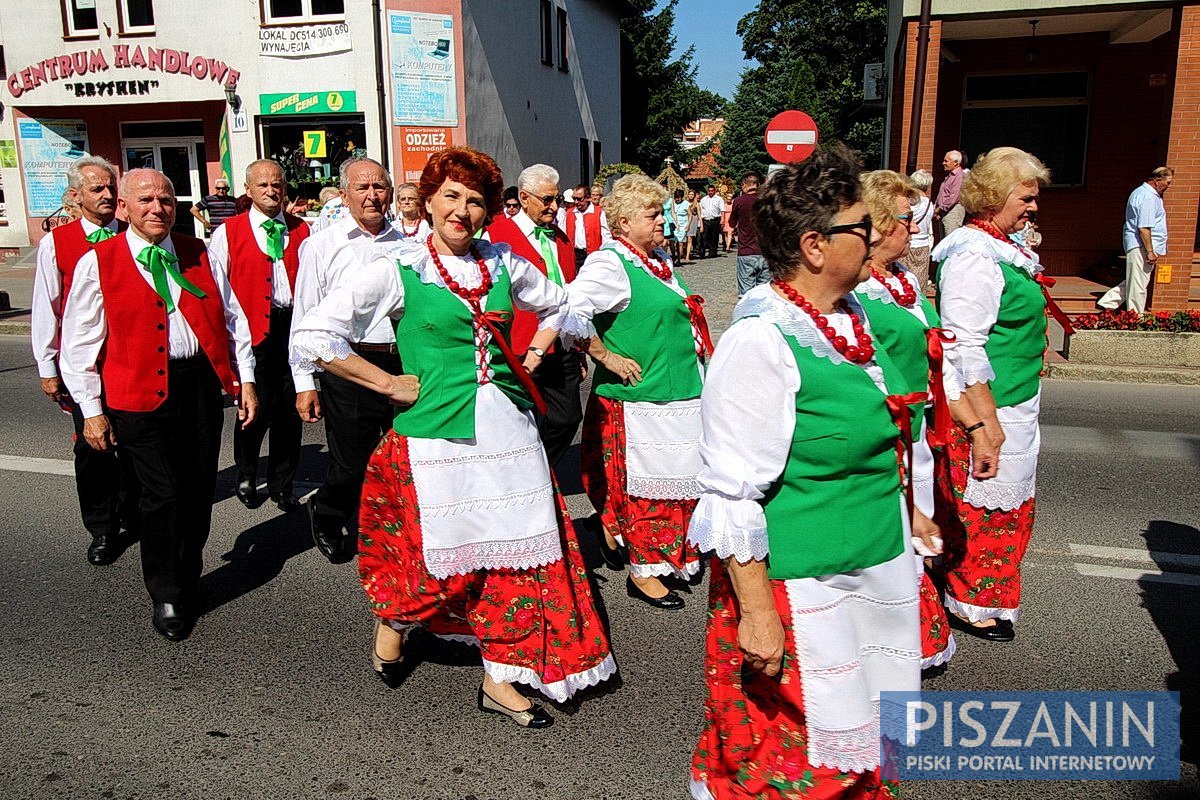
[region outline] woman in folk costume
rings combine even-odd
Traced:
[[[540,319],[534,344],[544,348],[573,319],[566,314],[567,293],[505,247],[472,239],[489,215],[500,212],[503,181],[494,160],[482,153],[461,146],[435,153],[423,171],[419,189],[434,230],[428,238],[376,258],[351,285],[330,294],[293,331],[293,357],[389,394],[398,405],[393,431],[383,438],[367,469],[360,514],[360,575],[377,620],[372,648],[372,665],[390,687],[398,682],[404,632],[420,624],[437,636],[477,639],[485,667],[478,708],[503,714],[525,727],[546,727],[554,720],[546,711],[517,692],[514,683],[526,683],[558,702],[616,672],[590,590],[575,534],[549,470],[531,409],[540,401],[529,374],[539,361],[532,352],[520,364],[506,343],[513,308],[528,310]],[[386,316],[395,322],[397,345],[408,375],[391,376],[352,355],[348,342]],[[584,333],[587,323],[575,319],[576,333]]]
[[[867,276],[873,223],[861,198],[856,159],[844,146],[834,146],[775,174],[755,203],[754,224],[774,281],[746,292],[713,358],[702,396],[701,495],[688,536],[700,550],[713,552],[706,659],[706,724],[693,758],[691,795],[706,799],[895,797],[895,784],[880,779],[878,702],[880,691],[911,691],[919,687],[920,637],[911,534],[933,549],[937,528],[918,510],[910,526],[911,501],[901,475],[911,440],[910,405],[922,396],[895,393],[904,385],[890,357],[879,347],[853,288]]]
[[[582,444],[583,484],[604,525],[606,558],[615,569],[621,566],[618,543],[628,551],[627,594],[655,607],[672,610],[682,608],[685,602],[659,580],[666,575],[686,579],[699,573],[699,553],[686,542],[687,526],[698,495],[700,400],[705,360],[712,350],[700,296],[690,294],[664,249],[663,205],[668,192],[646,176],[632,175],[619,179],[603,203],[614,239],[589,256],[568,290],[573,311],[593,320],[596,331],[588,352],[598,363],[586,412]]]
[[[961,381],[950,357],[954,340],[942,327],[935,309],[920,290],[921,280],[901,264],[917,226],[913,217],[916,198],[922,196],[909,178],[890,170],[877,170],[860,176],[865,201],[875,228],[883,236],[870,253],[870,276],[854,290],[870,321],[876,345],[888,351],[904,382],[903,392],[928,392],[929,403],[913,405],[913,429],[920,432],[914,437],[912,476],[915,506],[928,518],[935,518],[934,447],[943,448],[949,441],[956,422],[975,440],[973,475],[980,480],[995,477],[997,450],[983,434],[983,422],[962,394]],[[926,558],[938,555],[914,540],[920,595],[923,670],[943,665],[953,657],[955,644],[938,591],[926,569]]]
[[[985,425],[981,431],[1000,452],[999,474],[984,481],[970,473],[970,459],[981,440],[958,431],[949,447],[945,484],[952,486],[958,515],[946,519],[945,600],[954,628],[990,641],[1011,641],[1019,611],[1021,586],[1020,565],[1034,525],[1035,478],[1039,447],[1040,374],[1046,341],[1047,302],[1038,256],[1012,239],[1036,213],[1039,187],[1049,181],[1049,172],[1039,159],[1017,148],[1001,147],[984,154],[963,183],[962,199],[970,220],[936,245],[931,257],[938,263],[939,309],[944,326],[957,337],[953,356],[965,384],[965,394]]]

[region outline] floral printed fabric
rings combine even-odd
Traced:
[[[975,507],[963,500],[970,468],[970,447],[967,436],[956,427],[954,439],[946,449],[947,458],[937,460],[935,482],[942,492],[950,491],[949,502],[939,502],[938,522],[945,547],[942,566],[946,592],[946,604],[949,610],[976,622],[992,618],[1016,620],[1019,612],[1021,589],[1020,565],[1028,545],[1035,521],[1035,497],[1030,497],[1011,511]]]
[[[897,797],[897,783],[880,779],[878,771],[851,773],[811,765],[808,760],[805,712],[788,596],[783,580],[771,582],[785,636],[783,665],[780,674],[770,678],[745,665],[738,644],[739,607],[728,575],[719,559],[711,560],[709,612],[706,645],[706,692],[704,729],[693,757],[691,781],[693,798],[721,800],[770,800],[789,798],[820,800]]]
[[[937,589],[927,570],[922,570],[919,579],[919,610],[920,614],[922,669],[947,663],[953,654],[953,649],[949,649],[953,637],[947,622],[946,613]]]
[[[627,545],[631,572],[640,576],[667,575],[691,576],[700,568],[698,551],[686,541],[687,527],[698,500],[668,500],[631,497],[626,490],[626,436],[622,401],[591,395],[587,406],[581,443],[582,483],[606,530]]]
[[[434,635],[477,638],[485,666],[494,679],[525,682],[560,702],[578,690],[608,677],[615,670],[607,636],[595,607],[579,545],[560,493],[554,488],[564,557],[538,568],[523,570],[481,570],[440,580],[429,573],[423,561],[420,515],[409,463],[407,438],[389,431],[373,455],[366,472],[360,509],[360,577],[375,615],[401,625],[421,625]]]

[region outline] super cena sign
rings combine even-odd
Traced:
[[[78,77],[103,73],[113,69],[137,69],[168,74],[187,76],[200,81],[210,81],[222,86],[238,84],[241,73],[218,59],[192,54],[188,51],[139,45],[115,44],[107,52],[101,48],[53,56],[14,72],[7,78],[7,87],[12,97],[17,98],[43,85]]]

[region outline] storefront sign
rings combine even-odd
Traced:
[[[398,134],[401,145],[401,164],[403,175],[403,181],[417,181],[432,154],[452,145],[452,128],[444,127],[399,127]]]
[[[289,27],[268,27],[259,29],[259,55],[269,57],[295,58],[328,54],[347,51],[352,48],[349,26],[345,23],[326,24]]]
[[[390,67],[394,113],[393,126],[409,125],[458,126],[457,105],[456,59],[452,46],[454,41],[453,18],[447,15],[388,12]]]
[[[304,157],[311,159],[321,159],[326,158],[327,153],[326,134],[325,130],[304,130],[303,135]]]
[[[67,84],[68,90],[73,92],[76,98],[89,97],[138,96],[148,95],[151,89],[157,89],[160,81],[140,80],[131,80],[129,81],[115,81],[76,83]]]
[[[356,92],[352,91],[273,93],[260,95],[260,113],[266,115],[336,113],[357,111]]]
[[[241,73],[221,61],[180,50],[137,45],[115,44],[106,49],[101,48],[54,56],[19,70],[12,71],[7,80],[7,88],[14,99],[43,85],[72,78],[107,72],[111,69],[136,69],[167,74],[185,75],[201,81],[209,81],[221,85],[237,85]]]
[[[89,153],[89,147],[86,123],[81,120],[51,120],[17,119],[17,130],[20,141],[21,165],[27,198],[27,212],[30,217],[49,217],[60,208],[62,194],[66,186],[66,172],[71,163]]]

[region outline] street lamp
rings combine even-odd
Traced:
[[[224,88],[225,97],[233,113],[236,114],[240,109],[242,101],[237,94],[237,85],[236,80],[226,84]]]

